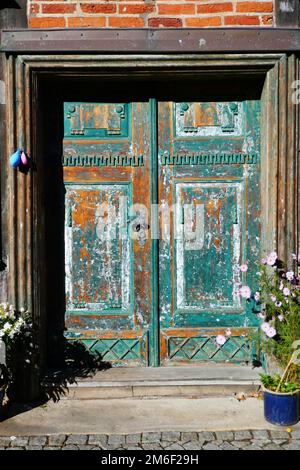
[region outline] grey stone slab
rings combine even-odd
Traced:
[[[252,439],[252,435],[250,431],[235,431],[234,434],[234,439],[239,441],[242,440],[248,440]]]
[[[230,441],[234,439],[234,437],[233,432],[227,431],[216,431],[215,433],[218,440]]]
[[[300,438],[300,430],[293,430],[291,434],[293,439],[299,440]]]
[[[39,445],[41,446],[37,445],[28,445],[27,447],[26,445],[26,450],[33,451],[38,451],[43,450],[43,446]]]
[[[62,448],[63,452],[65,450],[78,450],[78,446],[77,446],[74,444],[70,445],[67,445],[63,447]]]
[[[278,444],[277,446],[274,442],[272,442],[263,447],[263,450],[281,450],[281,448]]]
[[[198,441],[189,441],[191,442],[183,443],[182,444],[183,448],[186,450],[201,450],[203,445],[203,441],[202,443]]]
[[[199,432],[198,435],[199,440],[211,441],[215,440],[215,436],[212,432],[206,431],[202,432]]]
[[[253,430],[252,433],[254,439],[259,440],[268,440],[270,438],[269,433],[267,430]]]
[[[220,447],[218,447],[215,443],[211,442],[210,442],[206,444],[201,448],[204,450],[221,450]]]
[[[70,445],[74,444],[79,445],[83,445],[87,444],[88,438],[88,436],[83,434],[72,434],[68,436],[66,441],[66,445]]]
[[[139,451],[137,450],[141,451],[143,450],[142,447],[141,447],[137,445],[131,445],[127,447],[127,450]]]
[[[235,441],[235,440],[231,442],[232,445],[240,449],[242,449],[248,446],[249,446],[249,441]]]
[[[289,440],[287,439],[274,439],[272,442],[275,444],[280,446],[284,444],[288,444],[289,442]]]
[[[167,432],[162,432],[162,438],[160,438],[164,441],[168,441],[173,442],[180,440],[180,432],[174,431],[165,431]]]
[[[158,442],[156,443],[145,443],[141,444],[141,446],[144,450],[148,451],[146,450],[162,450],[162,448]]]
[[[29,445],[36,446],[42,446],[46,445],[47,441],[47,437],[45,436],[30,436],[29,439]]]
[[[231,442],[224,441],[220,446],[221,449],[224,450],[240,450],[235,446],[230,443]]]
[[[19,437],[11,438],[11,447],[23,447],[27,446],[29,441],[29,437],[23,436],[17,436]]]
[[[18,450],[25,450],[25,447],[20,447],[14,446],[16,447],[9,447],[6,449],[7,451]]]
[[[83,445],[78,445],[79,450],[94,450],[95,448],[95,446],[94,445],[90,445],[87,444]],[[99,450],[100,450],[99,446],[98,449]]]
[[[125,435],[119,435],[115,434],[117,435],[109,435],[108,438],[108,445],[117,445],[122,446],[120,445],[125,444]]]
[[[166,447],[165,446],[165,450],[172,451],[181,450],[181,451],[183,450],[183,446],[181,445],[177,442],[176,443],[172,443],[172,444]]]
[[[142,438],[142,434],[138,433],[139,434],[130,434],[125,436],[126,445],[127,444],[137,444],[141,442]]]
[[[160,441],[162,436],[160,432],[147,432],[142,434],[142,443],[155,443]]]
[[[61,450],[61,447],[55,446],[45,446],[44,445],[43,450],[50,450],[48,451],[53,450],[57,450],[55,451],[60,450]]]
[[[288,444],[284,444],[282,447],[283,449],[288,450],[300,450],[300,440],[296,440],[294,441],[293,441]]]
[[[288,432],[281,430],[271,430],[270,433],[272,439],[288,439],[290,438],[290,434]]]
[[[264,440],[260,439],[252,439],[251,442],[251,444],[258,446],[262,448],[266,445],[272,442],[268,439]],[[246,442],[248,441],[243,441]]]
[[[181,432],[180,435],[180,441],[183,442],[195,441],[198,440],[198,433],[196,432]]]
[[[0,436],[0,445],[1,447],[4,446],[6,447],[10,445],[11,441],[10,437],[6,436]]]
[[[253,444],[249,444],[251,445],[248,445],[241,450],[251,451],[254,451],[263,450],[262,448],[256,445]]]
[[[96,434],[94,435],[89,435],[88,438],[88,444],[95,445],[106,445],[108,441],[108,436],[105,434]]]
[[[55,446],[60,447],[65,443],[66,439],[67,436],[63,434],[58,434],[60,435],[49,435],[48,438],[48,445],[50,446],[57,447]]]
[[[120,444],[115,443],[117,444],[107,444],[104,446],[101,447],[103,448],[101,449],[110,451],[115,450],[119,450],[122,446],[122,444],[118,443]]]

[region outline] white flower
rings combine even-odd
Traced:
[[[267,318],[266,317],[265,313],[261,312],[259,312],[258,315],[259,318],[263,319]]]
[[[254,299],[257,303],[260,299],[260,293],[259,292],[255,292],[254,297]]]
[[[276,336],[277,332],[275,328],[271,326],[270,327],[266,332],[265,332],[267,336],[271,338],[275,336]]]
[[[249,299],[251,295],[251,289],[247,286],[242,286],[239,291],[240,295],[244,298]]]
[[[290,271],[286,272],[286,278],[290,281],[292,281],[294,278],[294,273],[293,271]]]
[[[268,322],[264,322],[261,326],[262,331],[269,337],[271,338],[275,336],[277,333],[276,329],[269,324]]]
[[[273,302],[276,302],[277,299],[275,298],[277,297],[272,294],[270,294],[270,297]]]
[[[281,323],[284,319],[284,316],[281,314],[279,316],[278,314],[278,319]]]
[[[282,291],[284,287],[284,285],[282,281],[281,281],[279,286],[279,290],[281,290]]]
[[[271,266],[273,266],[275,263],[277,259],[277,253],[275,252],[271,252],[267,258],[267,264]]]
[[[290,289],[286,287],[283,289],[283,293],[285,296],[289,296],[290,294]]]
[[[264,322],[263,324],[262,322],[261,329],[262,331],[266,333],[266,332],[270,327],[269,323],[268,322]]]
[[[226,339],[224,335],[217,335],[216,340],[217,344],[220,345],[220,346],[225,344],[226,340]]]
[[[7,333],[11,328],[11,324],[8,322],[6,322],[3,327],[4,334],[5,333]]]
[[[246,272],[248,270],[248,266],[246,264],[242,264],[240,267],[240,271],[242,272]]]

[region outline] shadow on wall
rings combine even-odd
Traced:
[[[96,355],[87,350],[85,346],[80,341],[70,341],[64,340],[64,356],[61,368],[49,370],[42,380],[41,389],[41,400],[31,403],[16,403],[12,401],[7,403],[4,408],[2,416],[0,416],[0,422],[30,410],[39,406],[45,405],[50,400],[57,402],[62,397],[68,396],[68,386],[71,384],[76,384],[78,379],[88,378],[93,376],[97,371],[111,369],[111,363],[103,361],[100,354]]]
[[[110,363],[102,360],[102,356],[98,353],[92,353],[79,341],[67,341],[65,338],[64,343],[64,363],[62,368],[49,370],[42,383],[42,391],[45,399],[49,400],[58,401],[61,397],[68,394],[68,384],[76,384],[77,378],[88,378],[93,376],[97,371],[110,369],[112,367]]]

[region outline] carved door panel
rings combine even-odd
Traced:
[[[71,340],[81,340],[91,352],[100,354],[104,361],[125,365],[147,365],[151,315],[151,239],[148,233],[147,209],[150,215],[149,177],[150,173],[150,144],[149,103],[89,103],[65,102],[64,107],[64,125],[63,162],[65,190],[65,248],[66,292],[66,336]],[[133,211],[133,204],[140,204]]]
[[[200,361],[219,361],[242,362],[251,360],[251,344],[245,340],[246,329],[256,324],[249,302],[238,295],[241,285],[255,286],[256,269],[255,264],[259,256],[260,242],[260,101],[239,102],[158,102],[159,125],[158,129],[159,193],[161,229],[161,239],[159,243],[159,259],[161,364],[193,363]],[[216,343],[216,335],[226,336],[228,327],[226,344],[221,346]],[[247,262],[248,272],[243,272],[239,267]],[[168,217],[170,221],[170,230],[168,230]]]

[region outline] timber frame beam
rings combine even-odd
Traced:
[[[38,147],[39,124],[37,119],[39,78],[46,74],[51,77],[81,77],[86,76],[129,78],[142,77],[157,79],[176,76],[183,79],[188,76],[201,80],[205,76],[233,76],[237,78],[246,75],[264,77],[264,84],[262,92],[262,145],[261,152],[262,170],[262,242],[263,252],[276,248],[281,258],[288,259],[289,253],[298,251],[298,122],[298,107],[293,103],[294,82],[299,76],[298,60],[295,55],[279,54],[162,54],[74,55],[32,54],[20,55],[7,53],[6,64],[7,111],[7,142],[8,156],[18,147],[24,147],[32,157],[33,166],[29,173],[25,174],[9,168],[7,159],[8,228],[9,234],[9,300],[17,309],[24,308],[31,312],[38,332],[37,341],[40,348],[40,372],[45,365],[46,324],[43,287],[43,250],[44,228],[43,215],[40,201],[43,190],[40,174],[41,159],[45,157]],[[35,370],[32,375],[30,397],[36,397],[39,392],[40,374]]]
[[[27,29],[2,30],[1,35],[1,51],[6,52],[31,53],[79,53],[111,53],[179,53],[221,53],[246,52],[294,52],[300,49],[300,30],[294,22],[285,24],[292,27],[263,28],[259,27],[253,28],[246,27],[234,28],[198,28],[136,29]]]

